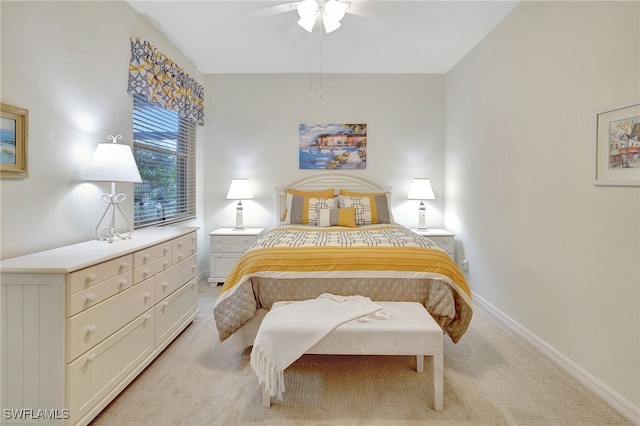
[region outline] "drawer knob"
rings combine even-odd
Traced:
[[[151,314],[146,314],[144,318],[146,322],[147,321],[150,321],[151,317]]]
[[[126,287],[128,285],[128,281],[127,279],[123,279],[122,281],[121,279],[120,286],[122,287]]]
[[[163,249],[163,253],[166,254],[168,253],[170,249],[168,248],[170,247],[165,246]]]
[[[144,296],[145,300],[150,298],[151,297],[151,293],[148,292],[144,294]]]
[[[165,308],[169,306],[169,302],[167,301],[166,300],[163,304],[163,308]]]
[[[144,260],[148,260],[150,259],[150,255],[148,252],[146,255],[145,253]]]
[[[94,274],[90,274],[87,278],[89,282],[94,282],[96,278],[96,275]]]
[[[217,243],[221,243],[219,242],[223,241],[219,238],[215,240]]]
[[[97,328],[95,325],[90,325],[92,326],[87,327],[87,333],[92,334],[94,334],[96,332]]]
[[[95,294],[91,294],[87,296],[87,302],[91,303],[95,302],[96,298],[96,295]]]
[[[244,241],[246,243],[248,243],[249,239],[247,238],[245,238]]]
[[[167,288],[169,283],[165,281],[162,285],[163,289],[166,289]]]
[[[95,353],[91,353],[91,354],[87,356],[87,361],[90,362],[94,362],[97,357]]]
[[[181,248],[182,248],[183,244],[183,242],[181,241],[179,242],[178,243],[178,247]]]
[[[120,268],[123,270],[127,268],[128,266],[128,262],[124,261],[126,262],[122,262]]]
[[[168,267],[169,265],[169,261],[165,260],[163,263],[164,268]]]
[[[195,271],[197,266],[194,264],[191,266],[192,271]]]
[[[184,256],[184,254],[183,253],[179,253],[178,258],[178,259],[182,259]]]
[[[150,269],[149,271],[148,269],[144,271],[143,274],[145,276],[149,275],[150,273]]]

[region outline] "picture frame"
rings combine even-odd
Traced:
[[[604,108],[595,112],[595,134],[594,185],[623,186],[640,186],[640,97]]]
[[[367,124],[361,123],[342,124],[336,123],[328,124],[299,124],[299,169],[323,169],[327,170],[344,169],[354,169],[361,170],[366,169],[367,159]]]
[[[28,141],[29,113],[27,109],[1,103],[0,106],[0,178],[24,178],[28,177]]]

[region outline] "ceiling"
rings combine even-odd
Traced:
[[[339,29],[329,34],[323,32],[318,22],[311,35],[297,25],[298,13],[291,0],[276,1],[268,0],[239,0],[229,1],[215,0],[181,1],[127,0],[132,7],[142,15],[205,74],[234,73],[446,73],[516,7],[519,1],[501,0],[496,1],[370,0],[351,0],[349,9]]]

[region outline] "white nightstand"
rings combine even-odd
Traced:
[[[210,239],[210,264],[211,270],[208,282],[213,283],[219,283],[224,282],[233,267],[243,254],[264,232],[264,228],[247,228],[243,230],[235,230],[232,228],[219,228],[209,233]]]
[[[424,230],[414,228],[410,230],[417,234],[428,238],[437,244],[441,248],[447,252],[455,260],[455,243],[454,238],[456,234],[442,229],[438,229],[432,228]]]

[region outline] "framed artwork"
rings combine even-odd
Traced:
[[[635,99],[596,112],[595,123],[596,146],[595,153],[595,168],[594,185],[640,185],[640,99]]]
[[[299,124],[299,169],[365,169],[367,159],[366,155],[367,147],[367,124]]]
[[[5,104],[0,104],[1,115],[0,120],[0,177],[17,178],[24,178],[28,177],[27,157],[28,143],[28,110],[21,108]]]

